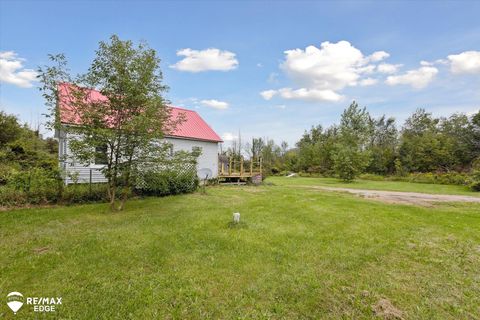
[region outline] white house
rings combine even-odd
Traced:
[[[181,116],[184,120],[171,132],[165,136],[164,141],[171,144],[174,152],[182,150],[187,151],[191,151],[195,147],[201,147],[201,154],[198,159],[197,170],[197,174],[201,178],[205,178],[205,172],[211,172],[210,178],[215,178],[218,174],[218,159],[219,143],[223,142],[219,136],[215,132],[200,116],[196,111],[175,107],[170,107],[170,116],[174,120]],[[72,183],[71,174],[78,171],[78,182],[83,183],[94,182],[105,182],[106,180],[100,170],[104,165],[100,159],[95,161],[99,163],[82,163],[76,162],[69,148],[69,134],[64,130],[58,130],[55,135],[59,142],[59,160],[61,168],[66,172],[65,184]],[[72,110],[67,98],[61,98],[69,96],[70,84],[63,83],[59,85],[59,100],[58,107],[60,119],[62,126],[75,125],[77,115]],[[92,90],[93,94],[98,98],[103,99],[100,93]]]

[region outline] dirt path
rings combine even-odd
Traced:
[[[455,195],[431,194],[412,192],[389,191],[357,189],[336,187],[312,186],[300,186],[300,187],[332,191],[348,192],[362,197],[389,203],[404,204],[408,204],[428,206],[436,202],[471,202],[480,203],[480,196],[479,198],[471,196]]]

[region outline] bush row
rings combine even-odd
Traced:
[[[477,169],[468,174],[466,173],[451,172],[447,173],[413,173],[403,176],[385,176],[373,174],[363,174],[358,177],[361,179],[375,181],[402,181],[416,183],[442,184],[447,185],[463,185],[468,186],[475,191],[480,191],[480,169]],[[300,172],[298,176],[307,177],[328,177],[324,175],[312,173]]]
[[[50,170],[46,170],[36,168],[29,170],[16,173],[8,183],[0,187],[0,207],[9,207],[44,204],[66,204],[96,202],[107,201],[107,185],[103,183],[91,184],[76,184],[64,185],[60,173]],[[134,196],[162,196],[193,192],[198,186],[198,179],[195,171],[178,172],[171,170],[156,173],[151,171],[144,175],[144,182],[132,192]]]
[[[166,170],[161,171],[148,171],[143,175],[141,183],[139,183],[136,189],[137,194],[159,196],[172,195],[184,193],[189,193],[195,191],[199,185],[199,181],[195,170],[180,171]]]
[[[470,174],[464,173],[453,172],[445,173],[412,173],[405,176],[385,176],[370,174],[364,174],[359,177],[364,180],[381,181],[401,181],[417,183],[442,184],[445,185],[462,185],[469,186],[472,190],[476,191],[480,191],[480,170],[473,170]]]

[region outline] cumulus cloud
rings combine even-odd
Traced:
[[[308,101],[313,101],[334,102],[342,100],[343,96],[340,95],[332,90],[311,89],[303,88],[297,89],[287,88],[283,88],[278,90],[270,90],[264,91],[260,94],[267,100],[270,100],[274,96],[278,95],[280,97],[284,99],[294,99]]]
[[[230,106],[229,105],[227,102],[225,102],[213,99],[208,99],[210,100],[201,100],[200,103],[205,106],[208,107],[221,110],[226,109]]]
[[[389,85],[409,85],[416,89],[420,89],[425,87],[434,79],[438,72],[437,68],[430,66],[423,66],[417,69],[410,70],[405,73],[401,75],[388,76],[385,82]]]
[[[267,90],[260,92],[260,94],[265,100],[269,100],[273,98],[274,94],[275,96],[277,92],[276,90]]]
[[[222,140],[226,142],[229,141],[233,141],[238,139],[238,136],[233,134],[234,133],[226,132],[222,134]]]
[[[390,55],[390,54],[384,51],[377,51],[375,52],[366,58],[370,61],[375,62],[377,62],[383,60],[389,57]]]
[[[377,81],[379,80],[372,78],[365,78],[367,79],[363,79],[359,82],[360,86],[368,86],[373,85],[379,82]]]
[[[36,79],[37,73],[33,70],[24,68],[23,63],[25,60],[21,58],[13,51],[5,51],[0,53],[0,82],[9,83],[20,87],[27,88],[32,87],[33,83]]]
[[[370,55],[366,56],[358,49],[347,41],[340,41],[336,43],[327,42],[322,42],[319,48],[311,45],[303,49],[294,49],[285,51],[285,59],[280,67],[293,81],[299,88],[292,88],[288,87],[276,90],[267,90],[260,93],[265,100],[269,100],[276,96],[286,99],[296,99],[312,101],[327,102],[341,101],[343,97],[340,91],[346,87],[359,85],[363,86],[375,84],[378,81],[367,76],[376,72],[377,63],[389,57],[388,53],[384,51],[377,51]]]
[[[341,41],[337,43],[323,42],[319,48],[312,46],[308,46],[305,50],[299,49],[289,50],[285,51],[286,58],[281,68],[297,82],[306,86],[319,89],[323,89],[338,90],[354,83],[360,78],[360,67],[364,67],[366,60],[361,52],[346,41]]]
[[[388,74],[392,74],[397,72],[398,70],[402,65],[400,64],[395,64],[381,63],[383,64],[379,64],[377,67],[378,72]]]
[[[480,51],[466,51],[459,54],[451,55],[447,57],[450,63],[450,71],[455,74],[475,74],[480,73]]]
[[[235,56],[236,54],[229,51],[212,48],[201,50],[194,50],[189,48],[177,50],[177,56],[183,56],[184,58],[169,67],[182,71],[192,72],[213,71],[228,71],[237,68],[239,63]]]

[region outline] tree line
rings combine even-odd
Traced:
[[[384,116],[374,118],[365,107],[361,108],[355,101],[342,112],[340,123],[327,127],[318,125],[305,132],[292,149],[283,141],[279,146],[272,139],[255,138],[244,146],[244,151],[251,156],[262,156],[268,174],[276,174],[289,171],[328,176],[336,176],[348,182],[365,173],[387,176],[392,175],[404,176],[413,173],[446,173],[450,172],[467,173],[478,167],[480,160],[480,111],[470,117],[459,112],[447,117],[435,117],[424,109],[417,109],[399,128],[395,118]],[[226,153],[239,155],[241,147],[237,141]]]

